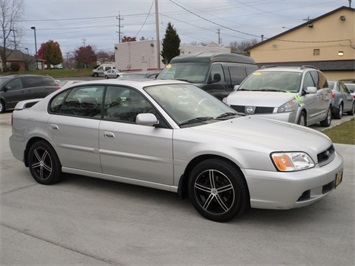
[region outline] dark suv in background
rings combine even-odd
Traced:
[[[192,83],[221,100],[233,91],[234,86],[239,84],[251,73],[259,68],[251,57],[230,53],[202,52],[174,57],[171,61],[160,74],[157,79],[164,79],[182,80]]]
[[[37,75],[9,75],[5,76],[0,76],[0,114],[8,110],[13,109],[18,102],[24,100],[38,98],[42,98],[46,96],[59,88],[60,88],[53,78],[49,76]]]

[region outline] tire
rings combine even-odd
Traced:
[[[250,203],[248,190],[243,175],[236,167],[229,163],[218,159],[209,159],[198,164],[190,173],[188,184],[188,189],[190,200],[197,211],[204,217],[210,220],[220,222],[225,222],[230,220],[236,216],[241,214],[248,208]]]
[[[94,73],[93,76],[94,77],[98,77],[98,73]]]
[[[352,109],[348,112],[346,113],[349,115],[354,115],[355,113],[355,101],[352,106]]]
[[[30,172],[32,176],[38,183],[48,185],[53,184],[60,181],[62,173],[61,170],[61,165],[57,155],[51,145],[44,141],[37,141],[30,147],[28,155],[28,163]]]
[[[342,118],[343,110],[343,105],[341,104],[340,103],[339,108],[337,108],[335,113],[334,114],[334,118],[336,119],[340,119]]]
[[[331,124],[331,120],[332,116],[331,111],[331,106],[330,106],[327,112],[327,115],[325,119],[321,121],[320,120],[320,125],[323,127],[329,127]]]
[[[0,101],[0,113],[4,113],[6,110],[4,102],[1,100]]]
[[[105,78],[108,79],[110,78],[106,75]]]
[[[303,126],[307,126],[307,122],[306,115],[305,111],[302,111],[297,123],[298,124]]]

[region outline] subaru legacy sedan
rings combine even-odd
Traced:
[[[178,193],[182,198],[188,197],[197,211],[206,218],[215,221],[224,222],[242,214],[247,208],[288,209],[306,206],[319,200],[335,189],[342,182],[343,168],[343,159],[336,151],[330,139],[323,134],[309,128],[280,121],[250,116],[241,116],[234,110],[213,96],[191,84],[179,81],[154,80],[150,81],[101,80],[75,84],[71,87],[59,90],[41,100],[29,100],[18,103],[13,114],[12,134],[10,138],[10,147],[14,157],[22,161],[37,182],[47,185],[59,182],[63,173],[71,173],[149,187]],[[35,101],[39,101],[27,109]]]

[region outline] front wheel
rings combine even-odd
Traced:
[[[305,111],[302,111],[298,120],[297,124],[304,126],[307,126],[306,115]]]
[[[0,101],[0,113],[4,113],[6,110],[4,102],[1,100]]]
[[[249,196],[247,186],[241,172],[234,166],[230,163],[217,159],[209,159],[198,164],[191,172],[188,185],[189,195],[191,201],[196,210],[203,216],[208,219],[219,222],[225,222],[244,212],[249,205]]]
[[[32,176],[38,183],[48,185],[53,184],[59,181],[61,177],[62,172],[61,171],[61,165],[57,155],[54,150],[47,142],[43,141],[37,141],[30,147],[28,155],[28,159],[29,169]]]
[[[323,127],[329,127],[331,124],[331,116],[332,118],[331,110],[331,106],[330,106],[327,112],[326,118],[324,120],[320,121],[320,125]]]

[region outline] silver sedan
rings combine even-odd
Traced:
[[[342,182],[343,161],[328,137],[309,128],[274,120],[253,116],[240,116],[232,109],[217,99],[193,85],[177,81],[147,81],[103,80],[81,83],[55,92],[41,100],[29,100],[18,103],[13,114],[13,123],[10,147],[14,157],[24,162],[37,182],[47,185],[59,182],[63,173],[71,173],[149,187],[179,193],[183,198],[188,196],[196,210],[207,219],[223,222],[241,214],[248,208],[287,209],[309,205],[324,197]]]

